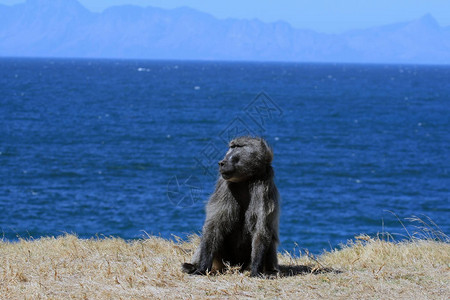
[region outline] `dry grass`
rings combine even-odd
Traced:
[[[113,238],[84,240],[72,235],[56,238],[44,238],[37,240],[22,240],[16,243],[0,242],[0,298],[5,299],[123,299],[224,298],[341,299],[450,299],[450,243],[427,240],[411,240],[407,242],[393,243],[363,236],[341,250],[325,253],[316,259],[307,255],[296,258],[279,254],[284,277],[272,280],[250,278],[248,272],[240,273],[233,269],[222,275],[212,276],[189,276],[180,271],[180,264],[190,260],[191,253],[199,239],[195,237],[189,242],[174,242],[155,237],[131,242]],[[286,276],[291,273],[298,273],[293,276]]]

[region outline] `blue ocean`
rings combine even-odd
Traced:
[[[309,249],[313,254],[332,249],[362,233],[374,236],[388,232],[399,239],[413,235],[416,229],[407,219],[416,216],[449,234],[450,225],[450,66],[212,62],[0,58],[0,235],[7,241],[75,233],[82,238],[113,236],[132,239],[155,235],[170,239],[200,232],[205,216],[204,206],[217,178],[217,162],[226,153],[228,140],[239,135],[264,136],[274,149],[275,180],[281,195],[280,250]]]

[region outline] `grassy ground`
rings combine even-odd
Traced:
[[[83,240],[71,235],[56,238],[44,238],[37,240],[22,240],[16,243],[0,242],[0,299],[124,299],[223,298],[341,299],[450,299],[450,243],[427,240],[418,240],[396,243],[362,237],[338,251],[328,252],[316,258],[306,255],[294,259],[287,254],[279,255],[282,277],[272,280],[250,278],[248,272],[240,273],[233,268],[225,274],[213,276],[189,276],[180,271],[180,263],[189,261],[193,250],[198,242],[198,237],[189,242],[174,242],[154,237],[132,242],[114,238]]]

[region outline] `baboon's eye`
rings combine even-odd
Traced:
[[[237,163],[239,161],[239,157],[238,156],[234,156],[233,155],[232,160],[233,163]]]
[[[244,145],[238,144],[234,144],[229,147],[232,149],[236,148],[240,148],[244,147]]]

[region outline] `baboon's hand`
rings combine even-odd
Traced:
[[[197,269],[194,264],[188,263],[183,263],[182,266],[182,270],[184,273],[191,274],[195,273]]]
[[[251,271],[250,276],[250,277],[259,278],[264,278],[264,274],[256,271]]]
[[[192,275],[204,275],[206,274],[206,270],[202,270],[198,268],[194,265],[190,263],[183,263],[182,266],[182,271],[185,273]]]

